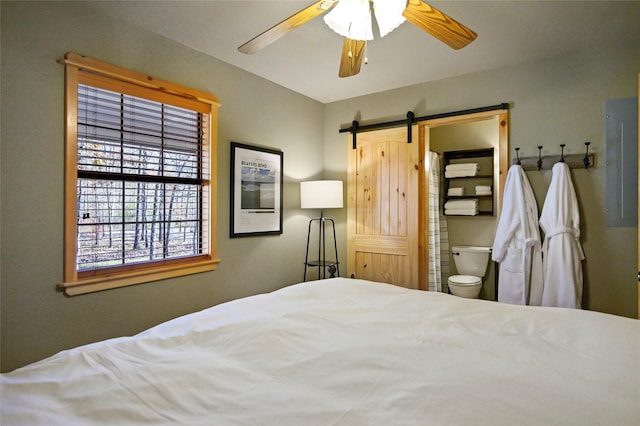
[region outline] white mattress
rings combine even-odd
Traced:
[[[401,288],[390,285],[338,278],[289,286],[276,292],[237,300],[164,323],[135,336],[113,339],[73,349],[1,376],[2,425],[125,425],[129,424],[248,425],[640,425],[640,321],[580,310],[516,306]]]

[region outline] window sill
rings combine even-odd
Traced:
[[[168,265],[147,270],[141,269],[125,273],[119,273],[116,275],[105,275],[82,278],[72,282],[65,282],[58,284],[58,288],[64,290],[66,295],[71,296],[101,291],[116,288],[183,276],[215,270],[220,262],[219,258],[188,263]]]

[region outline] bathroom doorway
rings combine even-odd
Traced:
[[[446,292],[446,278],[456,273],[452,257],[448,248],[454,245],[492,246],[502,202],[502,195],[508,169],[508,109],[473,114],[456,116],[424,121],[419,123],[419,134],[424,152],[423,158],[428,158],[431,151],[438,153],[441,159],[445,152],[487,149],[493,149],[492,214],[468,216],[444,216],[440,227],[442,238],[448,238],[439,246],[443,288]],[[481,293],[480,299],[496,300],[496,269],[494,263],[490,262]],[[430,219],[429,215],[435,214],[435,210],[429,208],[429,170],[425,170],[425,176],[421,190],[424,202],[421,224],[428,224]],[[426,246],[424,256],[428,259],[436,253],[429,253],[429,246],[433,251],[433,244]],[[430,166],[429,161],[425,161],[425,165]]]

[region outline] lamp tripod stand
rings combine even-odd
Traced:
[[[326,271],[330,274],[329,278],[334,278],[336,273],[339,277],[339,267],[335,226],[333,219],[324,217],[321,211],[321,216],[318,218],[312,218],[309,222],[307,244],[304,275],[304,282],[307,278],[307,267],[318,267],[318,280],[326,278]],[[309,261],[309,249],[312,225],[314,222],[318,222],[318,259]],[[326,259],[326,245],[325,224],[330,221],[333,234],[334,248],[334,259]]]

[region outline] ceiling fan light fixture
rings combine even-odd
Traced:
[[[372,9],[382,38],[391,32],[406,20],[454,49],[461,49],[476,39],[477,35],[474,31],[461,24],[452,18],[421,0],[316,0],[315,2],[255,37],[238,48],[241,53],[249,54],[260,50],[301,25],[323,14],[325,23],[334,31],[344,38],[338,77],[350,77],[359,73],[362,60],[367,64],[366,45],[368,40],[373,40],[372,21]]]
[[[372,40],[373,38],[370,5],[369,0],[340,0],[323,18],[326,24],[335,32],[344,37],[354,40]]]

